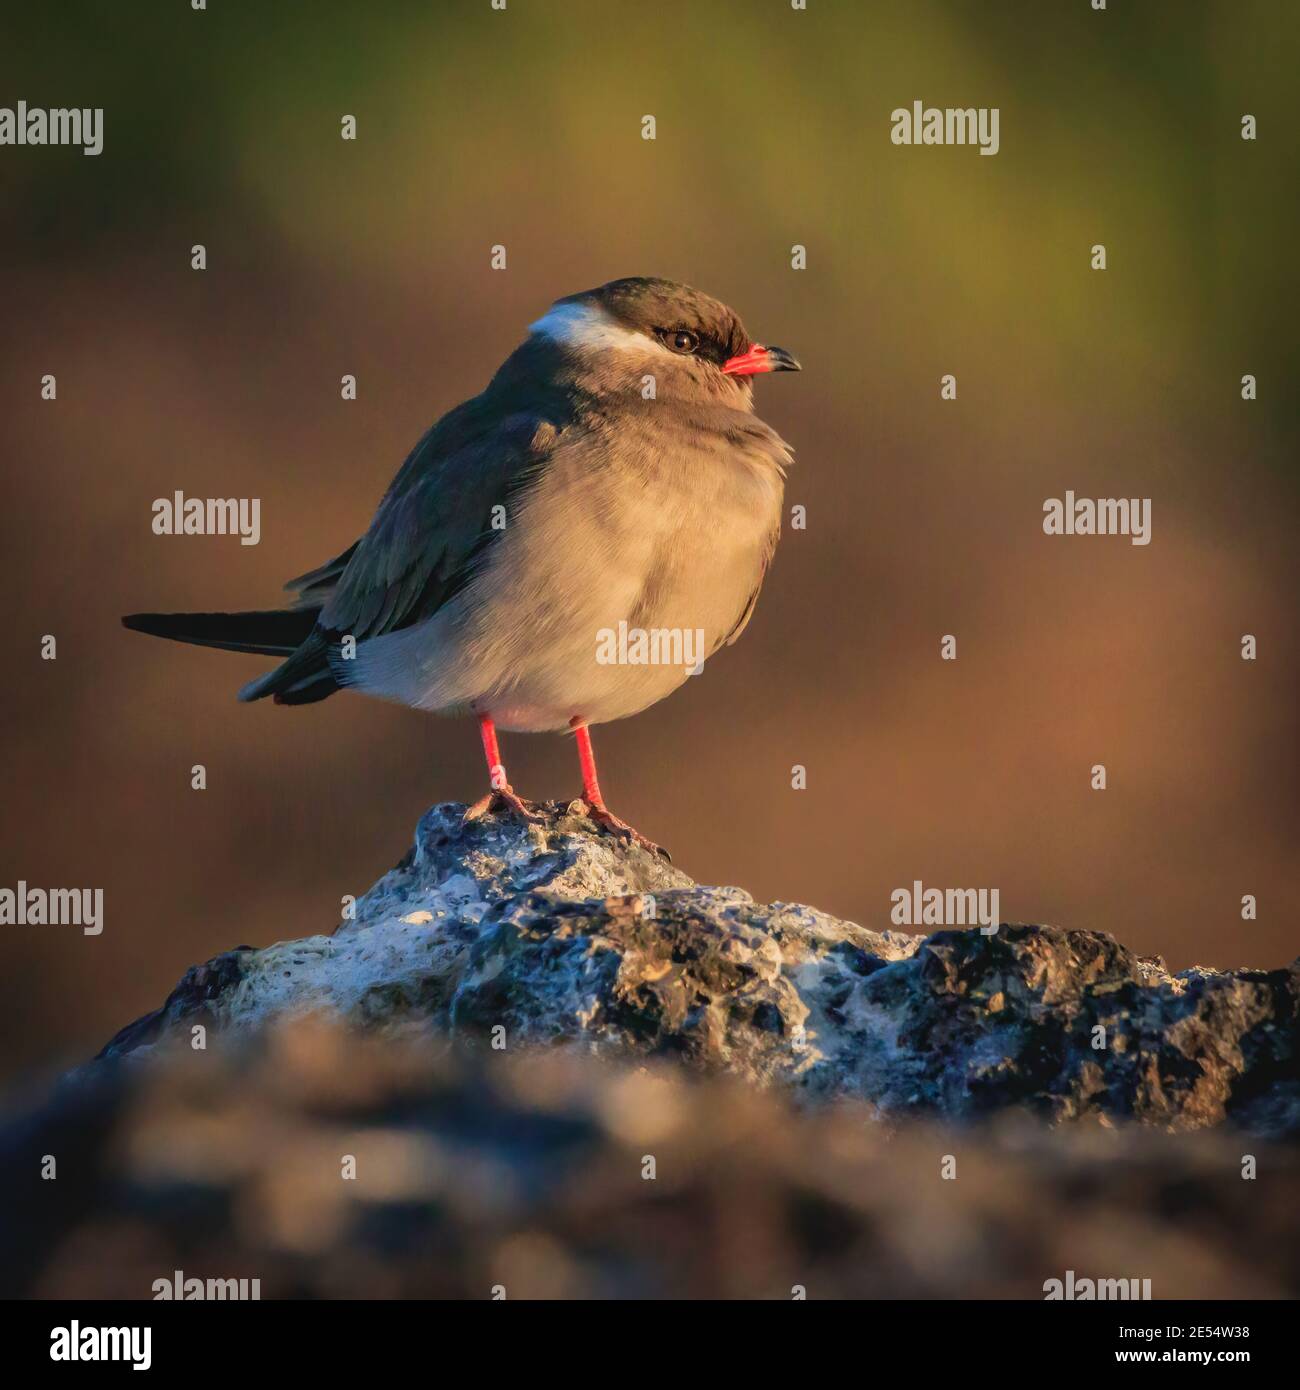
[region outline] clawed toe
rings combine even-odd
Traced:
[[[671,856],[667,849],[650,840],[602,805],[594,806],[586,802],[581,802],[585,815],[601,829],[642,848],[648,852],[660,856],[671,863]]]
[[[464,822],[473,822],[491,815],[513,815],[527,822],[541,822],[545,817],[531,805],[519,796],[508,785],[494,790],[467,809],[464,816]]]

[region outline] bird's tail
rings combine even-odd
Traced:
[[[303,644],[314,628],[319,609],[298,609],[260,612],[149,614],[134,614],[121,619],[125,628],[176,641],[235,651],[267,655],[288,656]]]
[[[313,704],[340,689],[330,672],[327,641],[314,631],[319,607],[280,611],[225,613],[134,614],[121,619],[126,628],[177,641],[215,648],[287,658],[280,666],[244,686],[238,694],[241,702],[272,696],[281,704]]]

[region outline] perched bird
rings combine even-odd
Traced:
[[[472,817],[505,810],[533,819],[536,812],[510,788],[495,731],[575,731],[588,813],[604,829],[657,848],[607,809],[598,782],[588,726],[638,713],[678,687],[705,656],[736,640],[748,622],[778,538],[788,445],[753,413],[751,377],[800,367],[788,351],[752,343],[736,313],[700,291],[663,279],[633,277],[560,299],[538,320],[481,394],[450,410],[420,439],[389,488],[364,536],[336,558],[288,583],[293,606],[270,612],[129,615],[122,622],[130,629],[201,645],[285,657],[281,665],[242,688],[239,699],[306,705],[345,687],[429,711],[477,716],[492,790],[467,813]]]

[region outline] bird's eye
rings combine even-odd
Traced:
[[[695,352],[699,345],[699,340],[697,335],[687,330],[666,331],[665,336],[666,343],[673,351],[683,354],[690,354]]]

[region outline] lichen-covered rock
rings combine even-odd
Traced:
[[[1195,969],[1170,976],[1158,959],[1139,958],[1102,933],[1003,924],[995,933],[944,930],[924,938],[862,928],[800,905],[755,903],[742,889],[700,887],[660,858],[596,831],[577,806],[550,806],[541,825],[497,818],[466,825],[460,806],[436,806],[421,819],[413,852],[357,902],[355,916],[329,934],[230,952],[189,971],[163,1007],[123,1030],[104,1050],[106,1057],[129,1053],[200,1021],[219,1032],[247,1033],[287,1014],[327,1011],[371,1032],[410,1032],[509,1049],[566,1044],[599,1054],[674,1057],[701,1070],[727,1072],[807,1098],[853,1097],[888,1117],[914,1111],[965,1119],[1020,1106],[1054,1121],[1094,1116],[1135,1119],[1178,1130],[1231,1122],[1269,1134],[1300,1135],[1300,962],[1272,972]]]

